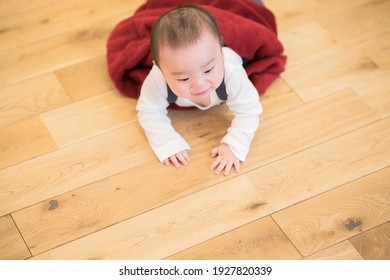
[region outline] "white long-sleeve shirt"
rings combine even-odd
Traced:
[[[233,115],[233,119],[226,135],[222,138],[221,143],[227,144],[234,154],[240,161],[244,162],[248,153],[249,149],[255,133],[259,125],[259,116],[262,112],[262,108],[257,90],[250,81],[242,65],[242,58],[230,48],[224,47],[222,49],[224,56],[224,79],[226,88],[227,96],[226,104]],[[168,93],[167,88],[167,84],[159,67],[154,65],[142,85],[141,92],[136,108],[138,112],[138,119],[145,132],[151,147],[158,158],[161,162],[173,155],[184,150],[190,150],[190,146],[186,140],[181,137],[174,129],[168,116],[167,108],[169,104],[167,100]],[[206,110],[214,106],[220,105],[223,101],[219,99],[215,91],[210,94],[210,104],[206,107],[194,103],[188,99],[179,97],[175,103],[182,107],[196,107],[201,110]]]

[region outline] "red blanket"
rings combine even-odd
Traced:
[[[267,8],[256,3],[252,0],[192,0],[191,2],[199,5],[211,12],[215,17],[223,36],[226,45],[234,50],[249,63],[244,66],[250,79],[257,89],[259,93],[263,93],[270,84],[284,69],[286,58],[283,54],[283,47],[277,37],[275,17]],[[110,76],[118,90],[129,97],[138,98],[142,84],[152,66],[152,58],[149,39],[151,28],[160,15],[182,3],[189,2],[184,0],[149,0],[138,9],[134,15],[120,22],[113,30],[107,42],[107,49],[108,71]]]

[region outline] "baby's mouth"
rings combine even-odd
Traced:
[[[192,95],[199,96],[206,95],[209,91],[209,89],[206,90],[197,92]]]

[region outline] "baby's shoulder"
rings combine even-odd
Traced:
[[[144,81],[144,83],[146,82],[150,82],[161,83],[165,82],[164,76],[163,75],[159,67],[155,65],[153,65],[146,78]]]
[[[242,59],[238,55],[238,59],[237,57],[233,57],[233,59],[230,59],[226,57],[224,57],[224,72],[225,82],[231,80],[236,80],[247,79],[247,75],[245,70],[242,64]],[[240,61],[237,60],[239,59]]]
[[[224,47],[223,46],[222,51],[224,58],[224,62],[226,63],[230,63],[234,65],[241,65],[242,67],[243,61],[239,54],[237,53],[232,49],[228,47]]]
[[[166,97],[167,95],[167,85],[163,75],[159,67],[155,65],[153,65],[151,69],[142,84],[141,91],[141,95],[147,94],[148,95],[160,95]]]

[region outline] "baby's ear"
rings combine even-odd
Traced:
[[[152,61],[152,62],[155,66],[155,61],[153,60]]]

